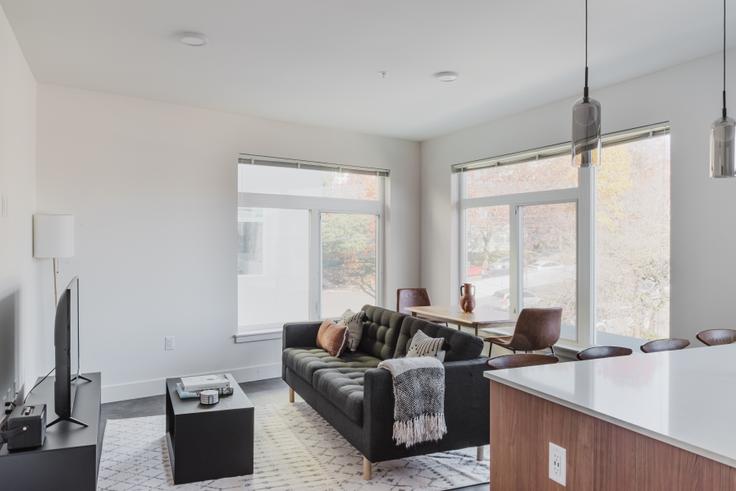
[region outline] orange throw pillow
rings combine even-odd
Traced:
[[[331,320],[324,320],[318,331],[316,341],[317,347],[321,348],[328,352],[331,356],[338,357],[342,354],[347,344],[347,327],[343,325],[339,325]]]

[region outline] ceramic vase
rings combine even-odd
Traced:
[[[467,313],[472,313],[475,308],[476,304],[475,295],[475,287],[470,283],[465,283],[461,285],[460,290],[461,294],[459,304],[462,310]]]

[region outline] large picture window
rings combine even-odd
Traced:
[[[279,326],[285,321],[314,320],[341,315],[348,308],[357,311],[365,304],[380,304],[382,296],[381,268],[383,248],[384,189],[388,171],[242,155],[238,167],[238,322],[240,330],[261,330]]]
[[[669,336],[669,277],[670,197],[669,129],[666,123],[608,135],[604,139],[603,162],[599,168],[578,170],[570,164],[569,143],[456,166],[460,197],[460,280],[475,283],[478,304],[497,312],[500,318],[517,315],[523,307],[563,307],[562,338],[580,344],[634,343],[633,339],[651,339]]]

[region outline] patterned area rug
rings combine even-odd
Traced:
[[[252,475],[174,486],[169,462],[165,433],[165,416],[157,416],[107,421],[99,473],[98,490],[133,491],[157,489],[198,490],[218,491],[226,489],[267,490],[305,490],[309,489],[330,490],[443,490],[487,482],[489,474],[488,460],[476,462],[474,448],[392,461],[375,464],[372,481],[362,481],[362,456],[305,402],[298,402],[294,404],[266,405],[256,407],[255,420],[256,431],[254,462],[255,471]]]

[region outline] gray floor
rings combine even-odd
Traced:
[[[103,432],[108,419],[117,419],[158,415],[165,414],[165,400],[164,395],[102,404],[101,416]],[[280,379],[268,379],[240,384],[243,389],[256,407],[260,404],[286,399],[288,386]],[[488,484],[459,488],[465,491],[475,491],[488,490]]]

